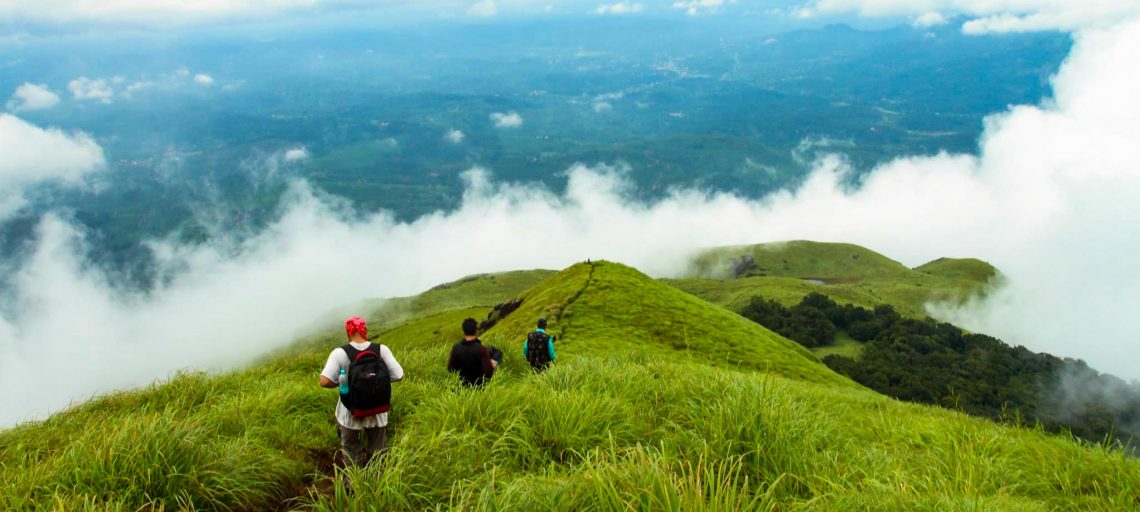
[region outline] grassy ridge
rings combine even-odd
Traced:
[[[432,315],[466,307],[483,306],[489,308],[515,295],[532,287],[557,272],[549,270],[526,270],[468,276],[455,281],[436,286],[417,296],[386,299],[379,299],[368,301],[361,305],[362,310],[368,312],[368,318],[383,325],[389,325],[402,322],[410,318]]]
[[[524,300],[521,307],[484,335],[487,340],[514,340],[517,345],[534,326],[535,319],[541,316],[549,319],[548,331],[557,336],[557,351],[571,354],[648,352],[675,359],[695,359],[731,366],[763,370],[812,382],[846,385],[851,383],[829,370],[809,351],[759,325],[729,311],[715,306],[648,277],[634,269],[615,263],[598,261],[574,265],[521,295]]]
[[[998,425],[946,410],[892,401],[836,376],[795,345],[726,311],[618,264],[577,264],[524,291],[504,290],[497,298],[477,279],[453,284],[452,310],[427,314],[408,313],[409,321],[389,325],[380,334],[406,369],[407,379],[395,385],[389,453],[383,464],[353,471],[353,499],[332,475],[331,463],[337,443],[332,413],[336,392],[316,387],[316,375],[330,349],[344,342],[341,332],[306,339],[255,368],[216,376],[188,373],[159,386],[97,399],[48,419],[0,432],[0,509],[111,510],[165,509],[250,510],[295,508],[313,510],[433,509],[484,510],[1123,510],[1140,508],[1140,464],[1119,454],[1029,429]],[[445,369],[446,356],[463,316],[479,316],[515,294],[525,299],[521,308],[483,336],[507,353],[503,368],[485,390],[463,390]],[[539,314],[550,317],[562,363],[540,376],[527,370],[517,347]]]
[[[791,307],[812,291],[825,294],[842,304],[851,304],[870,309],[879,304],[892,304],[902,315],[918,318],[926,317],[925,305],[932,302],[958,301],[983,292],[1000,276],[995,268],[981,260],[942,258],[912,269],[872,251],[855,245],[795,241],[714,249],[700,255],[694,262],[692,274],[700,277],[666,280],[669,284],[701,298],[738,312],[757,294]],[[757,267],[733,277],[731,262],[740,260],[743,255],[752,257]]]
[[[727,260],[744,256],[751,257],[754,264],[744,275],[825,279],[877,278],[906,278],[912,271],[903,265],[883,255],[857,245],[842,243],[826,243],[798,240],[790,241],[711,249],[696,257],[692,264],[693,275],[708,277],[725,277],[725,272],[731,270]]]

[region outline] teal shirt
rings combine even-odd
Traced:
[[[551,360],[551,361],[555,361],[557,357],[555,352],[554,345],[554,336],[550,334],[548,341],[548,350]],[[522,352],[524,359],[528,351],[528,345],[529,341],[524,341],[524,344],[522,348]],[[539,328],[535,331],[545,333],[545,329]]]

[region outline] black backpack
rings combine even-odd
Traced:
[[[340,397],[343,404],[358,419],[386,412],[390,409],[391,389],[391,380],[387,366],[381,356],[379,345],[373,344],[362,350],[347,344],[343,348],[348,356],[350,363],[347,373],[349,388],[349,393]]]
[[[527,336],[527,347],[526,358],[532,367],[539,370],[544,369],[550,364],[551,360],[548,348],[548,344],[551,339],[550,335],[544,332],[534,331]]]

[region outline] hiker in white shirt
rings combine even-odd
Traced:
[[[383,407],[384,412],[357,418],[339,398],[335,414],[337,420],[342,447],[350,462],[359,466],[365,465],[375,453],[382,454],[386,449],[387,406]],[[352,362],[349,351],[359,354],[366,351],[378,354],[386,367],[391,382],[401,380],[404,376],[404,371],[388,347],[382,344],[370,343],[367,337],[367,327],[365,321],[359,317],[352,317],[346,321],[345,328],[349,343],[332,351],[319,377],[320,386],[324,388],[338,388],[341,371],[347,372]],[[367,437],[367,445],[362,447],[361,430]]]

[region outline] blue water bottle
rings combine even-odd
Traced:
[[[342,397],[347,397],[349,391],[349,387],[347,375],[345,369],[341,369],[339,375],[339,390]]]

